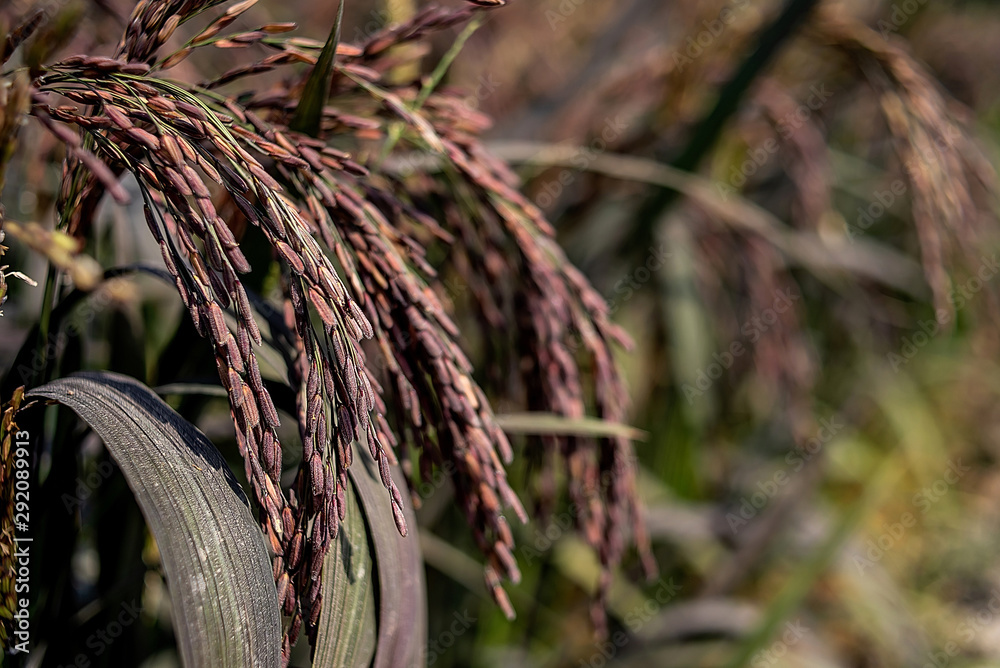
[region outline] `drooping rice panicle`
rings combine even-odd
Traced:
[[[475,381],[459,329],[449,316],[425,244],[453,245],[456,266],[471,286],[486,319],[512,331],[525,406],[576,418],[591,412],[615,422],[626,419],[627,396],[610,348],[627,340],[610,321],[605,304],[562,254],[543,215],[517,191],[515,175],[486,151],[476,136],[489,120],[436,90],[415,106],[415,82],[384,84],[389,49],[467,20],[476,9],[429,9],[356,45],[340,44],[329,103],[323,110],[319,138],[289,131],[304,79],[291,77],[283,87],[236,96],[218,92],[250,76],[298,62],[315,63],[317,44],[282,36],[288,24],[271,24],[244,33],[222,33],[253,1],[234,4],[173,54],[160,53],[180,25],[222,2],[185,0],[148,0],[137,4],[115,58],[73,56],[49,67],[34,83],[34,113],[70,150],[60,202],[67,231],[81,236],[104,192],[124,194],[118,176],[134,173],[144,202],[145,219],[196,329],[212,343],[221,382],[227,391],[248,481],[260,508],[260,521],[275,554],[274,576],[283,610],[290,618],[282,649],[286,661],[302,627],[312,641],[321,608],[320,579],[324,557],[346,512],[344,497],[354,441],[364,444],[377,466],[400,533],[406,534],[403,493],[389,472],[404,439],[417,446],[424,475],[435,465],[449,468],[457,499],[486,558],[484,577],[494,597],[508,615],[514,614],[500,581],[520,579],[508,516],[527,516],[505,473],[514,451],[493,415],[487,391]],[[544,456],[550,476],[563,457],[572,500],[582,508],[577,527],[600,556],[602,596],[623,553],[630,523],[649,571],[652,567],[635,496],[635,471],[629,443],[621,438],[548,437],[531,443],[529,457]],[[290,375],[303,458],[292,487],[283,491],[279,419],[254,351],[263,341],[242,277],[251,268],[239,245],[245,223],[260,228],[282,267],[285,324],[294,346]],[[358,160],[367,142],[385,137],[388,124],[402,124],[408,144],[447,162],[445,178],[397,180]],[[196,86],[172,81],[160,74],[198,48],[231,48],[253,43],[278,51]],[[327,145],[331,133],[342,133],[354,150]],[[427,209],[426,197],[442,199],[440,208]]]

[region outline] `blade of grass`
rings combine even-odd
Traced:
[[[148,387],[131,378],[107,372],[82,372],[47,384],[28,393],[26,399],[45,398],[67,406],[87,422],[102,439],[136,497],[159,548],[171,593],[173,617],[179,652],[186,666],[280,666],[281,618],[267,549],[246,497],[221,455],[204,435],[157,397]]]
[[[709,113],[702,118],[682,152],[671,164],[675,168],[686,172],[694,171],[704,157],[715,145],[729,119],[737,110],[741,101],[751,86],[764,71],[782,47],[805,20],[819,0],[788,0],[781,12],[759,35],[755,49],[742,63],[739,69],[722,88],[714,106]],[[633,248],[645,248],[661,215],[676,199],[678,191],[667,188],[660,188],[643,203],[637,211],[632,236]]]
[[[791,259],[810,270],[817,277],[836,289],[835,273],[848,273],[870,278],[919,299],[927,294],[920,265],[894,249],[876,242],[861,239],[852,244],[827,242],[817,234],[792,229],[768,210],[737,194],[731,194],[726,201],[718,195],[717,184],[705,177],[651,160],[621,154],[605,153],[593,159],[586,167],[586,171],[674,190],[690,198],[734,228],[758,234]],[[571,146],[528,142],[503,142],[490,145],[496,155],[511,162],[524,164],[578,168],[578,158],[583,149]]]
[[[538,435],[553,434],[601,437],[622,437],[634,440],[645,440],[648,433],[628,425],[606,421],[593,417],[569,418],[549,413],[510,413],[495,415],[495,421],[505,432],[510,433]]]
[[[465,43],[482,24],[481,19],[477,18],[468,24],[439,62],[435,69],[429,77],[425,79],[420,92],[412,107],[412,111],[418,111],[440,83],[455,59],[464,47]],[[389,135],[379,158],[379,164],[389,155],[402,136],[404,126],[400,123],[394,123],[390,129]]]
[[[482,19],[476,18],[468,24],[439,62],[430,77],[426,79],[413,106],[413,110],[419,110],[440,83],[452,64],[464,47],[469,38],[482,26]]]
[[[780,624],[799,606],[809,593],[814,583],[830,565],[842,546],[870,512],[877,508],[883,497],[893,486],[903,472],[895,455],[888,455],[870,479],[859,499],[853,504],[823,544],[794,572],[768,608],[764,621],[740,646],[726,668],[741,668],[750,664],[751,658],[764,646],[777,630]]]
[[[322,112],[327,100],[336,52],[340,39],[345,0],[341,0],[339,6],[336,20],[319,58],[308,79],[290,125],[291,129],[314,137],[319,135],[322,117]]]

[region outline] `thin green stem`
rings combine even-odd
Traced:
[[[419,111],[443,79],[448,70],[463,48],[468,40],[482,25],[481,19],[477,17],[467,25],[437,65],[429,77],[425,80],[419,93],[411,108],[413,112]],[[378,162],[380,164],[385,160],[402,137],[404,127],[403,123],[396,123],[390,128],[389,135],[380,155]]]
[[[431,75],[424,83],[420,92],[413,106],[414,111],[419,110],[440,83],[452,64],[464,47],[469,38],[481,27],[482,21],[479,17],[468,24],[440,61]]]
[[[44,289],[41,313],[39,320],[38,339],[36,345],[36,356],[41,362],[40,367],[34,370],[33,379],[41,375],[41,382],[49,380],[49,347],[50,325],[56,290],[59,279],[59,271],[53,264],[49,263]]]
[[[714,147],[730,117],[735,113],[748,90],[771,62],[781,48],[805,20],[819,0],[789,0],[777,18],[760,33],[755,49],[743,62],[739,69],[720,91],[716,103],[709,113],[701,119],[680,155],[670,163],[673,168],[689,172],[696,169],[704,157]],[[677,199],[678,193],[670,188],[660,188],[646,200],[637,213],[632,247],[645,248],[662,213]]]
[[[867,483],[861,495],[842,517],[839,523],[823,543],[792,575],[770,605],[762,623],[741,645],[725,668],[740,668],[750,664],[752,658],[773,636],[782,622],[798,608],[808,595],[816,581],[828,568],[841,551],[842,547],[861,523],[879,504],[886,493],[890,490],[901,475],[901,470],[893,456],[888,455]]]

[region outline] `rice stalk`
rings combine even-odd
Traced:
[[[143,1],[136,6],[115,57],[73,56],[47,66],[30,82],[31,115],[68,150],[58,208],[61,232],[83,239],[105,193],[122,202],[129,196],[118,179],[125,172],[135,175],[147,224],[196,330],[211,342],[264,533],[274,552],[274,578],[288,623],[282,651],[286,661],[303,627],[312,641],[322,604],[320,582],[323,559],[345,516],[345,491],[353,441],[362,442],[377,465],[400,533],[406,535],[402,493],[389,471],[406,441],[417,447],[424,476],[436,465],[449,467],[456,495],[486,561],[483,577],[505,614],[514,615],[501,580],[519,581],[509,517],[528,518],[505,473],[514,451],[493,414],[487,390],[475,382],[459,331],[439,293],[439,276],[427,257],[428,245],[444,244],[473,291],[484,318],[514,334],[512,368],[521,378],[520,398],[526,408],[579,419],[590,413],[617,424],[627,420],[627,394],[611,350],[628,339],[610,320],[606,304],[561,252],[543,215],[518,192],[512,171],[487,152],[477,137],[489,120],[463,106],[458,98],[416,82],[382,81],[399,60],[392,48],[468,20],[477,9],[428,9],[358,45],[337,44],[329,95],[314,138],[291,129],[309,75],[289,72],[283,87],[234,95],[218,92],[247,77],[294,63],[316,64],[322,44],[283,35],[289,24],[270,24],[249,32],[221,34],[253,1],[237,2],[172,55],[159,53],[178,26],[222,2],[184,0]],[[634,458],[626,436],[549,435],[529,441],[529,458],[545,462],[545,477],[564,471],[571,498],[581,509],[576,526],[598,554],[603,567],[600,593],[603,598],[630,539],[638,545],[647,573],[655,570],[636,502]],[[283,491],[279,415],[264,383],[255,350],[263,341],[241,276],[251,269],[239,246],[245,222],[261,229],[282,269],[283,314],[297,354],[290,371],[303,450],[294,485]],[[170,80],[163,73],[197,48],[234,48],[258,43],[277,53],[199,84]],[[364,164],[391,127],[401,127],[400,142],[447,162],[442,179],[419,174],[402,181]],[[547,488],[539,503],[551,508],[556,489]],[[596,623],[604,625],[600,600],[593,610]],[[336,135],[346,150],[327,144]]]
[[[878,95],[879,106],[892,138],[897,157],[912,193],[914,224],[919,239],[923,264],[936,309],[951,313],[951,284],[947,269],[960,259],[977,267],[985,229],[994,219],[988,204],[998,191],[996,174],[959,116],[956,104],[951,102],[918,62],[895,40],[887,40],[863,24],[830,14],[812,28],[822,39],[853,59]],[[995,295],[991,295],[989,307],[994,319],[1000,312]]]

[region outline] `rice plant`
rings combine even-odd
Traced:
[[[164,267],[198,333],[211,342],[222,387],[226,390],[261,529],[270,549],[278,602],[284,615],[282,653],[284,663],[303,629],[314,645],[323,604],[324,561],[345,520],[354,442],[374,461],[399,535],[407,536],[404,490],[447,463],[456,498],[484,555],[486,583],[498,605],[514,616],[501,580],[519,581],[509,520],[526,520],[525,509],[505,477],[512,449],[467,358],[436,270],[425,257],[438,247],[457,259],[490,326],[519,332],[506,363],[522,380],[514,391],[528,409],[576,418],[591,414],[614,423],[623,420],[627,399],[611,349],[628,341],[609,320],[603,302],[563,255],[541,213],[518,192],[511,171],[487,152],[476,137],[485,120],[429,80],[385,81],[402,64],[389,55],[437,30],[474,20],[477,9],[430,9],[357,45],[339,42],[339,24],[325,44],[288,36],[294,24],[265,24],[254,30],[226,33],[226,28],[255,4],[252,0],[230,5],[170,53],[164,48],[178,28],[201,18],[221,2],[140,2],[113,57],[73,56],[12,69],[5,80],[5,153],[17,152],[17,128],[29,117],[59,141],[66,151],[55,232],[5,219],[6,230],[50,259],[45,310],[57,308],[67,288],[93,289],[101,274],[80,280],[81,264],[95,264],[76,252],[92,229],[99,203],[107,196],[121,204],[140,197],[145,225],[160,247]],[[578,530],[599,554],[608,578],[626,548],[625,525],[635,520],[637,540],[644,545],[636,504],[631,446],[625,437],[552,437],[536,440],[534,453],[549,477],[560,466],[571,472],[570,495],[587,508],[578,518]],[[301,447],[293,483],[284,487],[280,414],[261,372],[257,350],[264,345],[283,347]],[[249,225],[262,232],[271,248],[282,301],[275,305],[269,340],[264,344],[259,312],[240,277],[253,269],[239,245]],[[173,79],[168,71],[199,50],[238,48],[260,44],[272,54],[204,82]],[[403,152],[433,156],[441,162],[435,173],[400,175],[383,166]],[[33,388],[54,378],[57,360],[52,358],[18,379],[16,364],[5,385]],[[46,17],[36,12],[8,33],[5,61]],[[237,91],[233,86],[276,68],[287,70],[275,89]],[[375,143],[384,149],[378,159],[362,165],[354,158]],[[391,470],[402,459],[402,479]]]
[[[0,638],[10,665],[574,666],[921,665],[965,637],[952,627],[993,581],[989,541],[995,356],[997,183],[990,146],[990,82],[968,79],[988,57],[989,12],[919,3],[562,1],[453,0],[446,8],[404,0],[302,6],[255,0],[81,0],[65,3],[10,0],[0,7],[0,365]],[[964,658],[990,655],[986,635],[974,627]]]

